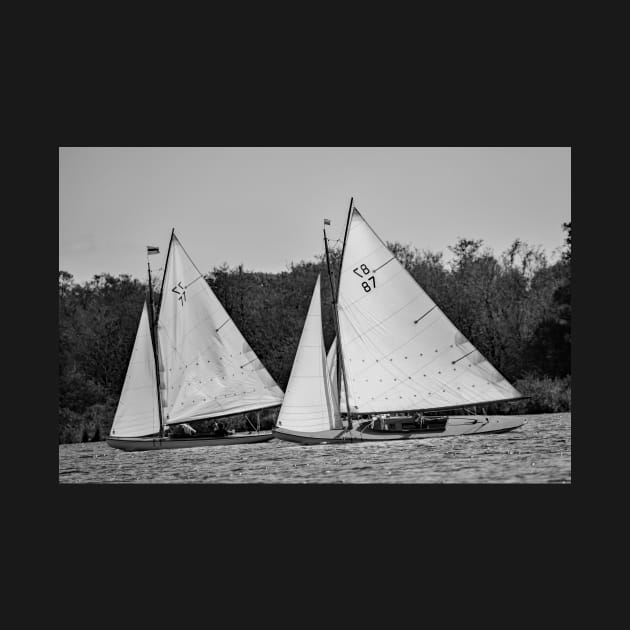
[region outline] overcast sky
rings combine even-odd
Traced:
[[[484,241],[498,256],[518,237],[531,245],[540,245],[553,261],[564,240],[561,223],[571,221],[571,148],[100,148],[63,148],[59,155],[59,268],[71,273],[81,283],[98,273],[129,274],[143,280],[146,276],[146,244],[160,247],[160,255],[151,257],[152,268],[162,266],[172,226],[196,265],[204,272],[227,261],[231,267],[242,263],[247,270],[276,272],[287,268],[290,261],[311,260],[323,251],[322,230],[324,217],[332,221],[328,236],[335,238],[342,235],[350,198],[383,241],[397,241],[450,256],[447,248],[460,236]]]

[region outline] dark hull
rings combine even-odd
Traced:
[[[274,435],[270,432],[265,433],[245,434],[241,433],[223,437],[189,437],[191,438],[152,437],[132,438],[107,436],[107,444],[111,447],[126,451],[138,451],[205,447],[257,443],[271,440]]]

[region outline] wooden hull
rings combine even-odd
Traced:
[[[450,417],[442,430],[416,431],[369,431],[369,422],[357,429],[347,430],[335,430],[321,431],[310,433],[284,430],[276,427],[272,431],[274,437],[283,440],[305,444],[358,443],[373,441],[412,440],[463,435],[501,433],[513,430],[523,425],[525,421],[517,416],[462,416],[460,417]]]
[[[107,444],[111,447],[127,451],[138,451],[202,447],[257,443],[271,440],[274,435],[270,432],[250,434],[241,433],[223,437],[208,437],[198,438],[192,437],[188,438],[152,437],[141,437],[137,438],[108,436],[107,440]]]

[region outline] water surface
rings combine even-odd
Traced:
[[[266,443],[152,451],[126,452],[109,447],[105,442],[59,445],[59,483],[388,483],[571,483],[571,413],[522,416],[528,420],[525,425],[509,433],[400,441],[304,446],[275,439]]]

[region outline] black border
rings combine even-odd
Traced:
[[[55,518],[53,546],[79,555],[90,547],[109,559],[121,552],[118,572],[124,572],[126,559],[138,550],[134,532],[142,532],[142,561],[160,574],[160,592],[169,593],[170,580],[161,563],[181,549],[210,564],[213,581],[221,567],[232,566],[234,553],[250,567],[258,562],[270,567],[277,556],[293,555],[296,566],[309,562],[330,574],[329,591],[348,588],[336,568],[341,563],[388,565],[393,557],[417,571],[421,582],[428,578],[421,568],[431,557],[439,568],[441,548],[451,564],[439,576],[458,585],[461,579],[479,585],[477,572],[490,562],[491,569],[477,593],[499,588],[503,571],[528,570],[528,551],[549,553],[549,560],[566,566],[570,544],[566,541],[573,524],[572,486],[490,485],[437,487],[408,485],[330,486],[201,485],[135,486],[59,484],[51,470],[56,488],[39,507]],[[58,146],[572,146],[570,135],[573,126],[567,99],[551,82],[539,90],[516,84],[488,94],[478,91],[467,98],[457,90],[439,93],[412,90],[366,91],[345,86],[344,92],[318,99],[305,89],[295,89],[287,100],[266,98],[273,85],[254,98],[244,93],[237,105],[223,98],[226,92],[213,93],[212,102],[192,103],[187,98],[174,107],[175,96],[157,104],[153,94],[143,94],[138,102],[119,92],[95,106],[97,91],[88,108],[68,107],[57,123],[54,141],[44,149],[46,158],[31,190],[42,197],[32,202],[42,209],[48,208],[47,187],[38,184],[50,178],[52,188],[59,188],[52,175],[58,168]],[[43,405],[33,424],[28,459],[46,463],[52,449],[45,436],[56,439],[56,339],[53,284],[45,280],[30,294],[31,311],[38,314],[36,343],[52,376],[36,397],[27,385],[26,399]],[[54,221],[54,211],[41,211],[34,246],[44,255],[29,259],[31,278],[49,278],[47,261],[53,243],[45,223]],[[216,532],[244,543],[200,549],[193,544],[195,531]],[[261,601],[279,604],[277,577],[261,585]],[[249,575],[242,570],[237,575],[243,594],[248,593]],[[400,541],[387,532],[409,530],[420,533]],[[386,577],[399,582],[392,566]],[[341,559],[322,567],[326,559],[336,556]],[[588,312],[588,300],[583,299],[580,308]],[[422,72],[408,81],[422,82]],[[540,575],[545,567],[529,567]],[[41,457],[30,450],[42,448]],[[285,573],[284,584],[293,578]]]

